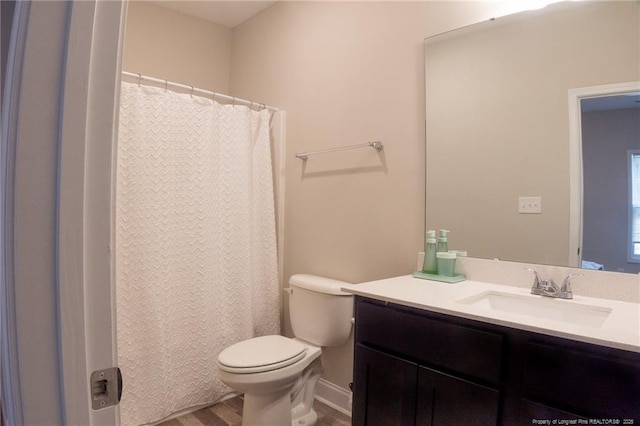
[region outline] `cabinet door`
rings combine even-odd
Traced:
[[[422,426],[457,426],[461,425],[470,426],[476,425],[481,426],[497,425],[498,421],[499,399],[500,395],[498,390],[490,388],[423,367],[419,367],[418,392],[416,424]]]
[[[355,348],[355,375],[352,425],[357,426],[365,426],[414,425],[415,419],[415,400],[417,380],[417,365],[412,363],[362,345],[358,343]]]
[[[568,341],[558,341],[554,342],[550,339],[541,340],[537,338],[527,342],[522,389],[524,398],[543,402],[547,405],[571,412],[577,412],[590,418],[625,418],[636,422],[640,421],[640,358],[635,354],[589,345],[580,344]]]

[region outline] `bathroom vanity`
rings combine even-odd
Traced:
[[[520,425],[543,424],[640,424],[640,314],[637,304],[593,298],[577,297],[573,300],[557,300],[528,295],[526,289],[472,281],[452,285],[421,280],[407,276],[357,285],[347,290],[355,294],[355,344],[353,425]],[[510,300],[515,304],[530,303],[533,310],[524,305],[509,313]],[[503,307],[493,301],[496,295],[507,299]],[[570,312],[566,316],[554,317],[554,312]]]

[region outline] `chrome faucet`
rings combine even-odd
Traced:
[[[573,274],[569,274],[563,281],[560,291],[560,297],[564,298],[565,299],[572,299],[573,295],[571,285],[571,278],[574,276],[581,276],[584,274],[580,273],[575,273]]]
[[[563,281],[562,285],[558,286],[553,279],[541,279],[538,273],[534,269],[526,268],[528,270],[534,273],[535,277],[531,290],[531,294],[564,299],[572,299],[573,295],[571,287],[571,277],[578,275],[583,275],[580,273],[568,275]]]

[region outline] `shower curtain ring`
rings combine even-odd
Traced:
[[[168,80],[165,80],[165,94],[168,90]]]
[[[191,88],[190,95],[192,99],[193,97],[194,88],[192,85]]]
[[[215,103],[216,92],[212,92],[213,96],[212,94],[212,101],[214,101]]]
[[[140,86],[142,78],[141,74],[139,72],[138,74],[138,79],[137,83],[139,87]]]

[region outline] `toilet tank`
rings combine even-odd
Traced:
[[[342,291],[340,287],[352,285],[345,282],[312,275],[297,274],[292,276],[289,281],[290,286],[289,307],[291,326],[296,337],[310,343],[320,346],[338,346],[346,342],[351,332],[353,312],[353,295]]]

